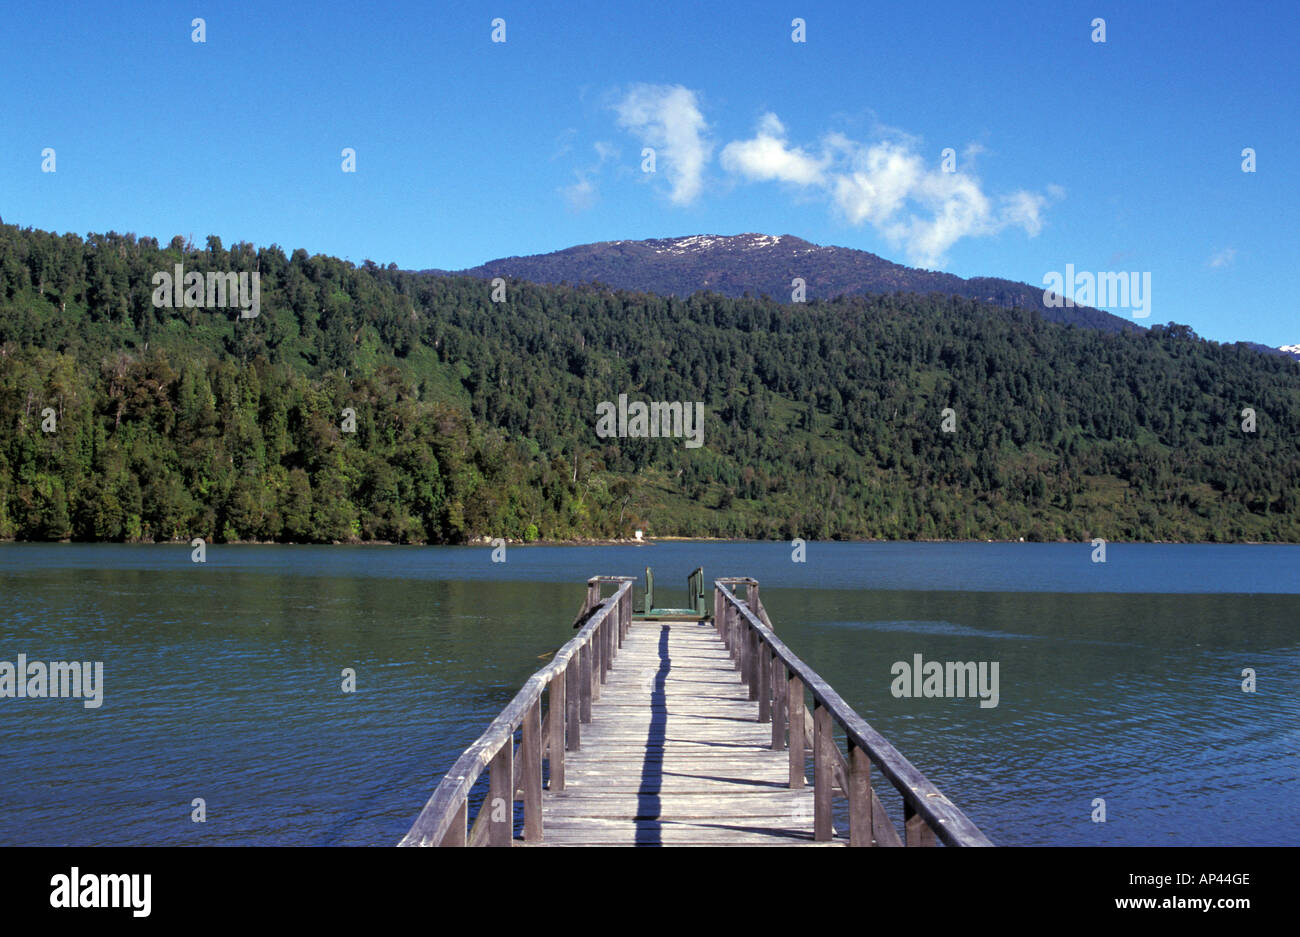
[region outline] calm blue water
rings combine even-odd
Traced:
[[[1109,545],[1106,564],[1093,564],[1088,544],[808,544],[806,564],[793,563],[788,543],[693,542],[626,547],[510,547],[505,564],[492,564],[490,548],[211,546],[201,567],[182,546],[0,544],[0,659],[104,661],[104,704],[93,711],[70,699],[0,699],[0,844],[391,844],[402,836],[443,773],[545,657],[568,638],[587,575],[656,573],[657,604],[684,604],[686,574],[755,576],[777,629],[791,646],[1000,844],[1300,844],[1300,546]],[[982,709],[976,699],[901,699],[891,695],[892,663],[923,660],[999,662],[999,705]],[[344,667],[357,673],[357,693],[339,690]],[[1256,670],[1257,692],[1241,692],[1243,668]],[[207,822],[190,821],[195,797],[206,801]],[[1091,822],[1096,797],[1106,800],[1106,823]]]

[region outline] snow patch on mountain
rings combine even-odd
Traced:
[[[677,255],[705,251],[717,248],[745,250],[762,249],[779,245],[784,237],[759,234],[742,234],[733,236],[700,235],[657,241],[653,243],[665,245],[654,249],[655,253]]]

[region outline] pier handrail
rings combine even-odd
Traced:
[[[789,748],[790,788],[804,787],[806,742],[811,741],[814,758],[814,840],[831,840],[831,800],[836,788],[850,800],[850,845],[903,845],[870,784],[870,765],[875,764],[903,798],[905,842],[908,846],[934,845],[935,836],[950,846],[993,846],[976,825],[912,764],[860,716],[819,675],[788,648],[775,633],[758,595],[758,581],[745,576],[715,579],[715,625],[750,690],[750,698],[759,701],[759,720],[773,722],[772,749]],[[842,727],[850,753],[846,758],[833,737],[831,719]],[[814,715],[810,720],[805,709],[804,687],[810,691],[814,701]],[[746,601],[738,598],[730,586],[746,585]]]
[[[513,840],[515,800],[523,799],[524,839],[530,843],[542,841],[542,761],[549,756],[551,790],[564,789],[564,752],[580,750],[580,725],[591,721],[591,706],[632,621],[632,577],[595,576],[588,579],[588,594],[577,620],[582,625],[577,634],[557,651],[551,661],[532,675],[477,740],[468,747],[442,779],[399,846],[441,845],[450,846],[481,845],[510,846]],[[490,773],[488,794],[479,809],[472,828],[468,824],[468,797],[486,767]],[[601,599],[601,585],[612,582],[619,584],[614,594]],[[542,691],[548,694],[545,720],[541,715]],[[513,734],[522,727],[517,759]]]

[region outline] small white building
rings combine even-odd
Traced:
[[[637,529],[634,533],[635,540],[640,541],[643,539],[643,530]]]

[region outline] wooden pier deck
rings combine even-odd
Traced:
[[[551,845],[830,845],[814,842],[811,826],[815,799],[811,788],[789,789],[787,753],[771,749],[771,727],[758,721],[758,703],[751,700],[724,644],[710,624],[694,620],[634,621],[582,738],[583,749],[567,756],[565,791],[550,793],[543,800],[544,843]]]
[[[758,582],[745,577],[715,580],[712,616],[706,615],[702,571],[695,571],[689,585],[697,610],[654,610],[649,599],[639,621],[632,614],[632,577],[592,577],[576,625],[580,632],[522,687],[511,702],[447,772],[400,845],[659,845],[984,846],[993,845],[965,815],[778,638],[758,596]],[[873,767],[902,798],[902,825],[891,819],[873,784]],[[471,826],[469,816],[471,792],[486,769],[488,788]],[[831,807],[836,796],[847,800],[847,821],[836,828]],[[602,586],[616,584],[615,594],[602,598]]]

